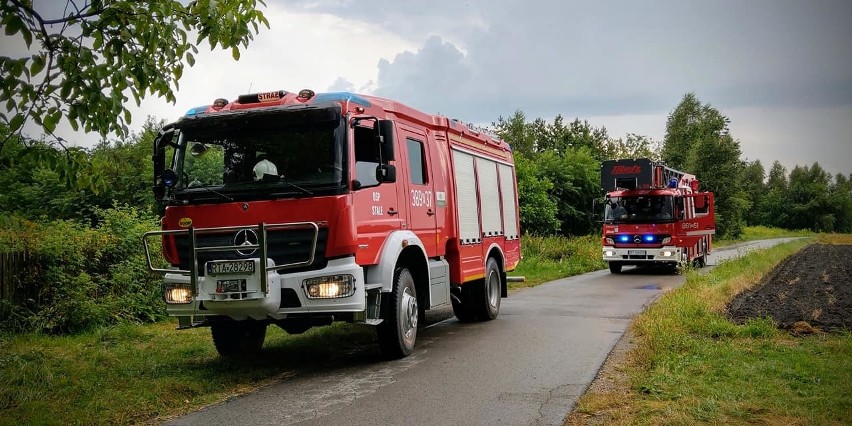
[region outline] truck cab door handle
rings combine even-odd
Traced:
[[[427,211],[427,215],[432,216],[436,215],[435,214],[435,213],[432,209],[428,209]]]
[[[393,216],[394,215],[400,213],[392,208],[390,208],[387,212],[388,214]]]

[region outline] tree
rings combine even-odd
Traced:
[[[584,235],[596,229],[590,214],[591,200],[600,195],[600,163],[591,152],[598,142],[606,138],[605,128],[597,129],[584,122],[576,120],[568,126],[564,125],[560,115],[550,124],[539,118],[529,124],[521,110],[508,119],[500,118],[493,126],[497,135],[511,144],[515,153],[521,209],[521,221],[525,231],[540,234],[550,234],[557,231],[571,235]]]
[[[593,221],[591,215],[591,204],[593,199],[601,195],[600,178],[600,162],[593,157],[587,148],[569,149],[563,155],[550,151],[541,154],[536,160],[538,168],[539,177],[553,183],[549,195],[555,201],[558,209],[557,217],[561,234],[566,235],[586,235],[596,230],[597,226]]]
[[[763,206],[763,202],[767,192],[765,181],[765,171],[759,159],[754,161],[746,163],[743,175],[743,188],[750,202],[750,206],[743,216],[747,224],[752,226],[763,224],[761,214]]]
[[[68,1],[64,8],[36,7],[32,0],[11,0],[0,3],[0,20],[7,36],[19,36],[31,54],[16,58],[0,55],[0,69],[4,77],[0,97],[9,115],[0,114],[0,121],[7,124],[11,134],[19,133],[24,123],[31,120],[62,145],[53,132],[61,120],[67,120],[73,128],[99,132],[103,137],[112,132],[120,136],[127,135],[132,116],[126,106],[129,92],[137,106],[145,95],[157,95],[175,103],[174,92],[183,73],[185,63],[192,67],[200,43],[207,40],[211,48],[230,49],[235,60],[240,57],[240,47],[246,47],[262,25],[268,26],[268,21],[256,6],[265,4],[263,0],[194,0],[185,5],[175,0],[92,0],[84,2]],[[7,141],[8,137],[0,140],[0,153]],[[195,34],[195,42],[190,40],[190,33]]]
[[[662,149],[662,157],[668,166],[680,170],[688,169],[688,159],[690,151],[701,141],[709,137],[721,137],[728,134],[728,119],[708,104],[702,105],[694,93],[687,93],[669,116],[666,125],[666,132]]]
[[[773,164],[768,175],[766,186],[766,194],[764,198],[760,213],[761,216],[760,223],[766,225],[777,227],[788,227],[788,213],[784,206],[788,188],[787,173],[786,169],[777,159]]]
[[[748,198],[742,186],[743,167],[739,143],[730,134],[728,127],[729,119],[709,104],[702,105],[694,93],[687,93],[668,118],[661,159],[670,167],[695,174],[702,183],[704,189],[714,192],[716,201],[717,231],[720,236],[738,237],[744,225],[743,216],[744,212],[749,206]]]
[[[648,158],[656,161],[660,161],[660,150],[661,142],[653,140],[646,136],[629,133],[625,139],[608,139],[603,148],[603,159],[638,158]]]
[[[803,166],[797,166],[790,172],[788,189],[785,208],[787,212],[789,220],[787,228],[794,229],[808,229],[819,232],[833,232],[836,223],[835,210],[829,192],[832,178],[816,161],[811,167]]]
[[[549,180],[538,177],[535,163],[523,156],[517,156],[515,160],[519,198],[521,228],[524,233],[536,235],[552,235],[559,229],[560,223],[557,218],[558,208],[554,199],[550,197],[549,193],[554,186]]]
[[[834,183],[830,186],[830,196],[831,202],[834,208],[836,220],[835,225],[835,232],[852,233],[852,174],[848,177],[840,173],[835,175]]]
[[[495,133],[511,145],[515,155],[522,155],[532,159],[535,154],[536,150],[536,143],[534,135],[530,130],[531,125],[526,122],[526,116],[521,110],[517,110],[507,120],[500,116],[496,122],[492,123],[492,127]]]
[[[162,206],[155,204],[151,196],[151,186],[153,179],[153,168],[150,158],[153,147],[153,139],[164,122],[149,117],[138,134],[133,134],[124,141],[105,142],[89,150],[74,148],[64,151],[41,141],[31,141],[15,136],[10,139],[6,149],[0,155],[0,187],[5,188],[0,193],[0,212],[34,220],[69,219],[93,225],[97,224],[100,211],[117,206],[132,206],[144,214],[161,215]],[[64,159],[69,155],[75,155],[75,163],[86,164],[86,168],[78,172],[78,179],[86,181],[85,185],[74,187],[67,185],[64,177],[57,173],[53,164]],[[0,123],[0,137],[5,137],[9,130]]]

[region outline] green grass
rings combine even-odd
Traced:
[[[808,230],[789,230],[778,228],[762,226],[752,226],[744,228],[742,233],[738,239],[713,239],[713,246],[721,247],[745,241],[792,237],[812,237],[816,235]]]
[[[250,363],[219,358],[211,342],[209,328],[175,331],[173,322],[142,326],[128,325],[105,328],[94,332],[64,337],[33,334],[0,337],[0,425],[37,424],[133,424],[188,412],[238,393],[242,393],[292,373],[292,368],[308,367],[333,360],[335,355],[372,342],[373,334],[367,327],[342,324],[312,330],[301,336],[291,337],[276,327],[269,328],[264,351]]]
[[[599,235],[594,235],[570,238],[558,236],[548,236],[544,237],[527,235],[522,237],[522,248],[523,258],[511,276],[525,276],[525,282],[510,282],[510,288],[531,287],[549,281],[565,277],[578,275],[607,268],[606,263],[601,260],[601,241]],[[759,226],[744,228],[743,234],[738,239],[714,240],[713,244],[720,247],[746,241],[765,239],[789,237],[811,237],[816,235],[809,231],[791,231],[783,229]]]
[[[606,263],[602,261],[600,236],[593,235],[581,237],[571,238],[552,236],[545,237],[531,236],[522,236],[522,248],[523,258],[516,270],[509,275],[516,276],[525,276],[525,282],[510,283],[510,288],[529,287],[560,278],[577,275],[606,268]]]
[[[251,364],[218,358],[206,328],[176,332],[173,321],[151,325],[123,325],[70,336],[53,336],[36,334],[0,335],[0,425],[35,424],[122,424],[146,422],[192,411],[203,406],[252,389],[293,373],[293,368],[309,367],[334,360],[337,354],[370,345],[375,340],[369,327],[341,324],[312,330],[301,336],[290,336],[275,327],[270,327],[263,353]],[[524,236],[522,243],[524,258],[512,275],[527,277],[524,283],[511,283],[513,288],[534,286],[542,282],[606,268],[600,257],[600,239],[596,236],[576,238]],[[770,325],[758,322],[745,326],[734,326],[701,306],[704,295],[677,309],[655,307],[651,310],[670,309],[681,310],[675,320],[649,327],[680,331],[668,340],[656,342],[654,348],[679,347],[697,337],[700,343],[709,345],[721,339],[747,355],[767,337],[779,338]],[[766,365],[760,365],[761,354],[743,358],[757,369],[779,368],[782,358],[796,359],[817,352],[848,372],[850,353],[848,337],[828,343],[814,338],[812,344],[793,339],[782,345],[784,352]],[[682,391],[670,389],[669,369],[686,368],[673,363],[678,357],[653,358],[660,369],[636,386],[665,401]],[[718,267],[712,286],[696,280],[711,279],[689,274],[686,288],[729,287],[725,279],[747,265],[732,262]],[[689,419],[720,418],[718,404],[725,405],[729,394],[737,395],[732,387],[712,402],[704,401],[693,406]],[[755,267],[748,266],[749,279],[756,279],[770,267],[766,262],[778,262],[778,254],[768,259],[751,259]],[[809,392],[811,377],[795,368],[785,374]],[[821,384],[833,386],[841,379],[851,381],[848,374],[838,374],[833,377],[818,376]],[[730,352],[731,362],[739,357],[738,352]],[[830,413],[835,403],[831,402],[826,410]],[[700,368],[693,360],[689,368]],[[682,316],[701,319],[685,321]],[[796,361],[796,366],[808,364]],[[716,370],[715,375],[726,377]]]
[[[629,389],[620,395],[604,393],[585,395],[580,402],[577,409],[603,423],[636,424],[751,424],[852,424],[852,333],[795,337],[776,329],[771,321],[760,318],[740,326],[731,322],[723,315],[725,306],[733,296],[756,283],[782,260],[813,240],[799,240],[722,264],[708,274],[688,273],[686,284],[665,296],[637,318],[633,325],[636,341],[624,368],[629,378]],[[823,237],[822,240],[849,240],[848,236]]]

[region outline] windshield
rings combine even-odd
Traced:
[[[237,132],[223,132],[219,134],[185,131],[181,135],[173,166],[178,173],[179,179],[175,196],[179,199],[219,199],[226,202],[235,199],[260,199],[284,196],[302,196],[335,193],[339,193],[345,189],[343,136],[339,137],[339,122],[324,122],[315,124],[267,128],[259,131],[244,128]]]
[[[650,223],[671,221],[674,217],[673,197],[669,195],[663,196],[645,196],[623,197],[611,197],[605,207],[605,218],[607,222],[623,223],[632,222]]]

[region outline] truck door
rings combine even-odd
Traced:
[[[365,126],[354,126],[352,138],[354,142],[353,199],[354,218],[356,223],[359,248],[355,260],[362,262],[375,258],[390,231],[401,229],[403,220],[400,216],[401,207],[397,189],[400,183],[379,183],[376,174],[376,170],[379,165],[389,163],[382,156],[379,145],[376,140],[375,130]]]
[[[677,223],[679,234],[687,236],[687,242],[698,237],[705,242],[698,247],[699,255],[703,255],[704,251],[710,248],[711,237],[715,232],[716,225],[715,220],[715,212],[714,197],[712,192],[700,192],[702,193],[685,194],[683,197],[683,206],[685,215]]]
[[[399,140],[404,147],[404,158],[398,158],[398,163],[403,160],[406,165],[403,178],[407,185],[406,190],[407,215],[409,229],[417,235],[424,245],[428,257],[437,256],[437,242],[436,217],[437,209],[434,190],[434,177],[432,171],[432,157],[425,133],[420,130],[400,125]]]

